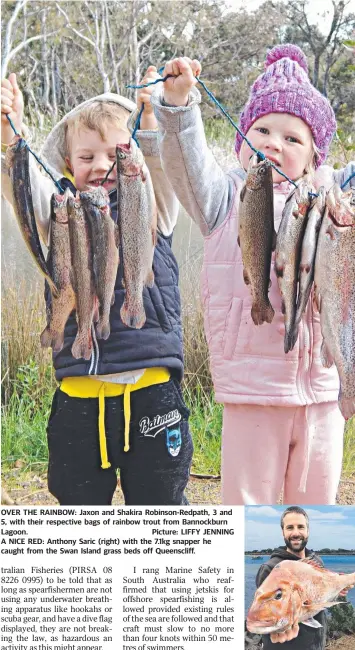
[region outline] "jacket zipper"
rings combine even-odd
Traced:
[[[91,357],[90,361],[90,365],[88,371],[88,375],[96,375],[98,370],[99,356],[99,347],[96,336],[94,325],[92,323],[92,334],[93,348]]]

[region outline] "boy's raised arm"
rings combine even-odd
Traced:
[[[12,206],[13,200],[12,188],[8,170],[5,160],[5,156],[6,148],[13,138],[14,133],[6,116],[9,115],[15,127],[17,132],[24,136],[27,140],[29,136],[28,131],[23,123],[23,98],[22,93],[17,84],[16,75],[12,72],[7,79],[3,79],[1,83],[1,141],[2,145],[1,158],[1,190],[2,194]],[[52,194],[55,190],[55,185],[49,177],[45,177],[40,171],[31,153],[29,158],[32,195],[34,211],[39,234],[44,243],[48,246],[49,232],[50,210],[50,199]]]
[[[225,219],[231,205],[234,189],[233,181],[219,166],[208,148],[198,104],[200,100],[200,93],[193,87],[196,82],[195,76],[200,70],[199,62],[185,58],[180,58],[168,63],[163,74],[175,75],[162,84],[157,84],[152,95],[152,102],[159,125],[160,134],[159,141],[163,168],[180,202],[199,227],[203,235],[208,235]]]

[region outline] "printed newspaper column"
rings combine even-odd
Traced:
[[[1,521],[1,650],[117,650],[196,650],[209,644],[219,648],[244,648],[244,626],[244,516],[242,507],[226,508],[188,506],[171,509],[152,507],[138,508],[83,508],[3,507]]]

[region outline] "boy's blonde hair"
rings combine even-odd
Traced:
[[[98,132],[102,140],[106,140],[108,131],[110,127],[126,130],[128,131],[127,123],[130,113],[127,109],[114,102],[107,102],[95,101],[67,120],[65,127],[65,149],[68,156],[70,153],[70,143],[74,132],[81,128],[84,128]]]

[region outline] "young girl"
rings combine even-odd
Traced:
[[[293,350],[286,355],[283,348],[284,326],[273,255],[269,296],[275,312],[272,323],[255,326],[251,318],[251,294],[243,279],[241,253],[237,242],[239,197],[246,173],[240,168],[224,174],[208,150],[199,109],[200,95],[195,86],[201,67],[198,61],[180,57],[166,64],[163,76],[170,74],[175,76],[154,88],[152,99],[160,131],[160,149],[164,169],[181,203],[199,226],[205,238],[204,262],[202,272],[202,295],[205,317],[205,329],[210,352],[212,373],[217,401],[224,404],[222,447],[222,487],[224,504],[276,504],[283,487],[284,503],[315,504],[334,504],[341,473],[344,421],[338,407],[339,380],[335,365],[328,370],[321,364],[320,349],[322,339],[319,316],[310,299],[300,324],[298,340]],[[252,86],[249,99],[241,114],[240,127],[255,148],[259,150],[293,181],[297,181],[307,172],[312,172],[315,186],[328,188],[336,181],[341,184],[354,172],[354,166],[335,171],[323,163],[336,128],[334,113],[327,99],[312,86],[308,77],[306,57],[296,45],[281,45],[272,49],[267,56],[265,69]],[[294,186],[273,170],[275,230],[279,228],[283,207]],[[246,171],[252,151],[238,133],[235,148],[242,166]]]

